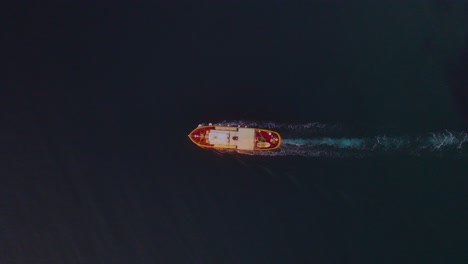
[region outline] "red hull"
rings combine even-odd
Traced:
[[[195,129],[188,135],[192,142],[201,147],[209,148],[224,149],[251,150],[272,150],[278,148],[281,143],[281,136],[277,132],[269,130],[257,128],[224,127],[222,126],[200,126]]]

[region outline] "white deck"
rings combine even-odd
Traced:
[[[208,136],[208,142],[215,145],[222,146],[226,146],[226,147],[230,146],[234,147],[239,150],[254,150],[255,144],[255,128],[245,128],[223,127],[217,127],[213,130],[210,130]],[[233,139],[237,136],[237,140]]]
[[[255,129],[251,128],[239,128],[237,132],[231,132],[231,140],[231,144],[235,144],[237,145],[237,149],[242,150],[254,150],[255,142]],[[238,138],[237,142],[233,140],[232,141],[232,137],[234,133],[236,133],[238,137]]]
[[[230,133],[229,131],[211,130],[209,134],[209,139],[208,139],[211,144],[228,145],[229,143],[230,137]]]

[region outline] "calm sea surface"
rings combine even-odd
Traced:
[[[142,8],[119,5],[112,7],[86,6],[25,11],[30,20],[19,14],[10,17],[22,22],[10,28],[19,41],[7,42],[13,55],[1,108],[0,263],[431,263],[464,263],[466,253],[466,192],[468,169],[468,138],[462,97],[456,96],[464,79],[455,79],[447,70],[456,66],[467,42],[466,1],[380,1],[376,3],[352,3],[348,1],[278,1],[268,2],[239,2],[180,5],[174,3]],[[186,137],[200,122],[263,127],[281,132],[284,146],[274,152],[258,154],[220,153],[199,148]]]

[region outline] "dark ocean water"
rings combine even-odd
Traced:
[[[467,231],[466,191],[468,170],[467,1],[381,1],[377,3],[340,1],[277,1],[235,1],[195,3],[151,3],[147,6],[107,5],[58,6],[46,9],[32,6],[15,8],[5,16],[8,27],[5,54],[9,65],[0,98],[0,178],[0,263],[466,263]],[[186,135],[200,123],[209,122],[270,128],[284,136],[281,149],[260,155],[202,150],[191,142]]]

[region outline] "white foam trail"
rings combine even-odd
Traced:
[[[407,137],[397,137],[379,136],[372,138],[326,138],[306,139],[302,138],[294,139],[284,139],[282,147],[284,153],[276,154],[271,155],[286,155],[321,156],[325,153],[329,156],[339,157],[348,156],[356,156],[369,155],[373,153],[387,153],[392,152],[405,153],[419,155],[426,153],[440,153],[447,154],[451,153],[464,154],[464,148],[468,143],[468,134],[464,132],[455,133],[451,132],[445,133],[432,133],[432,136],[420,137],[413,138]]]
[[[338,148],[357,148],[357,149],[365,147],[367,139],[353,138],[330,138],[328,137],[326,138],[306,139],[302,138],[290,139],[283,139],[282,143],[287,144],[299,146],[311,145],[320,146],[330,146]]]
[[[316,157],[362,157],[379,153],[390,153],[394,152],[418,155],[425,153],[449,153],[464,154],[464,149],[468,143],[468,134],[465,132],[453,132],[447,131],[440,133],[429,133],[425,135],[417,137],[404,136],[396,137],[388,136],[384,135],[371,137],[340,137],[336,134],[344,134],[340,125],[330,125],[317,122],[309,123],[281,123],[269,121],[260,122],[244,120],[226,121],[226,120],[213,125],[258,127],[278,131],[283,137],[282,144],[279,149],[271,151],[265,151],[239,152],[239,154],[261,156],[293,156]],[[233,153],[228,151],[225,153]]]

